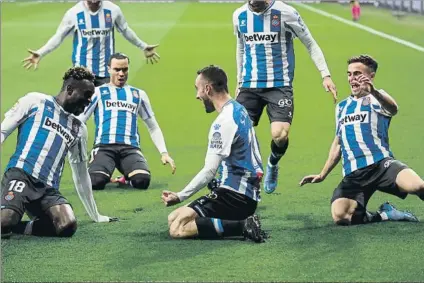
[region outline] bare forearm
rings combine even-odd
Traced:
[[[338,142],[338,140],[334,140],[331,146],[329,153],[328,158],[320,174],[322,178],[326,178],[330,172],[331,172],[338,163],[340,160],[341,156],[340,145]]]
[[[398,106],[393,98],[388,94],[382,91],[380,91],[375,89],[372,91],[372,95],[378,100],[382,107],[383,108],[387,111],[393,116],[394,115],[398,112]]]

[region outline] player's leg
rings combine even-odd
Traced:
[[[345,176],[333,193],[331,200],[331,212],[334,223],[338,225],[355,225],[379,222],[383,220],[379,212],[373,213],[366,210],[367,205],[369,200],[375,191],[373,187],[374,180],[368,178],[374,174],[373,168],[364,168],[354,172],[347,176]]]
[[[92,149],[91,156],[89,163],[89,172],[93,190],[103,190],[108,182],[109,183],[114,170],[116,165],[116,157],[117,153],[116,150],[116,146],[110,146],[106,147],[97,147]]]
[[[267,168],[264,180],[264,189],[266,193],[272,193],[277,188],[278,180],[278,169],[279,171],[278,163],[286,152],[289,145],[289,132],[293,117],[294,111],[293,91],[291,87],[285,87],[283,88],[272,88],[262,94],[262,97],[267,100],[267,111],[271,125],[271,134],[272,138],[271,143],[271,153],[267,162]]]
[[[26,206],[28,215],[33,219],[30,221],[21,221],[13,230],[13,232],[20,234],[39,236],[56,237],[71,237],[76,232],[77,226],[77,222],[73,212],[72,208],[66,198],[64,198],[58,190],[49,187],[45,187],[44,195],[39,199],[30,203]]]
[[[20,222],[25,212],[25,206],[29,200],[34,199],[40,196],[33,190],[32,185],[27,175],[21,169],[15,168],[11,168],[5,172],[1,184],[1,232],[2,238],[9,237],[14,227],[16,227]]]
[[[411,194],[415,194],[419,196],[423,201],[424,199],[424,180],[413,170],[409,168],[405,168],[397,174],[396,179],[396,184],[399,188],[402,191]]]
[[[198,216],[194,221],[197,232],[196,236],[200,238],[215,239],[226,237],[241,237],[248,238],[256,242],[264,242],[264,234],[261,229],[261,225],[258,217],[254,213],[258,203],[245,196],[222,188],[219,188],[214,191],[190,203],[187,207],[192,209]],[[175,215],[170,215],[169,220],[170,222]],[[193,226],[190,226],[190,231],[193,231]],[[176,220],[180,219],[177,216]]]
[[[130,185],[135,188],[144,190],[148,188],[150,184],[151,177],[147,162],[142,153],[140,149],[129,146],[125,146],[121,148],[119,156],[120,156],[118,163],[118,168],[124,175],[125,179],[128,183]]]
[[[238,102],[245,107],[247,111],[252,122],[253,126],[257,126],[259,122],[261,116],[266,103],[260,96],[257,92],[258,91],[257,89],[241,88],[236,99],[237,103]]]

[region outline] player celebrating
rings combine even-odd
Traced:
[[[260,182],[263,173],[259,149],[254,130],[245,108],[231,98],[228,93],[227,76],[223,70],[214,66],[209,66],[199,71],[195,84],[197,92],[197,99],[203,101],[207,114],[216,110],[219,114],[210,129],[208,150],[204,167],[188,185],[179,193],[164,191],[162,195],[163,202],[168,206],[174,205],[187,199],[208,184],[214,176],[220,164],[222,164],[222,174],[221,185],[206,196],[201,197],[188,205],[177,209],[168,216],[169,231],[172,238],[187,238],[195,236],[202,238],[216,238],[232,236],[243,236],[257,242],[264,242],[264,237],[258,217],[254,213],[260,198],[259,194]]]
[[[384,203],[376,214],[368,213],[365,209],[370,198],[376,190],[395,195],[403,199],[409,194],[418,194],[424,201],[424,182],[413,170],[394,158],[389,146],[388,130],[391,119],[398,111],[398,107],[394,99],[383,90],[378,90],[374,87],[373,82],[378,65],[374,59],[366,55],[352,57],[348,62],[348,79],[351,89],[352,95],[338,104],[336,108],[336,135],[330,149],[329,156],[320,174],[306,176],[301,180],[300,185],[322,182],[342,158],[344,178],[333,193],[331,210],[334,222],[339,225],[358,224],[390,220],[419,221],[413,214],[397,210],[394,206],[388,203]]]
[[[116,53],[110,56],[108,67],[110,75],[110,83],[97,87],[90,104],[78,118],[85,123],[94,111],[96,128],[95,143],[92,153],[89,169],[91,179],[94,190],[103,190],[110,179],[116,166],[125,176],[117,178],[117,182],[128,184],[139,189],[147,189],[150,183],[151,178],[147,163],[140,149],[137,118],[137,114],[142,118],[148,128],[151,137],[155,145],[161,154],[162,163],[171,165],[173,175],[176,169],[175,163],[168,153],[162,132],[155,118],[148,96],[144,91],[127,84],[129,69],[129,58],[121,53]]]
[[[23,97],[5,114],[5,118],[1,124],[1,144],[18,127],[19,131],[16,151],[11,158],[8,164],[2,181],[1,214],[1,229],[2,236],[9,236],[11,232],[30,234],[40,236],[58,236],[69,237],[73,235],[77,228],[77,223],[72,209],[69,203],[59,192],[59,185],[63,170],[65,157],[68,152],[73,178],[77,192],[87,212],[94,222],[105,222],[116,220],[99,214],[92,194],[91,185],[86,163],[87,159],[86,151],[87,129],[74,115],[80,114],[88,104],[94,91],[93,74],[82,67],[76,67],[67,71],[63,78],[64,82],[61,91],[55,98],[42,93],[32,92]],[[21,222],[25,210],[33,220],[29,222]]]
[[[289,143],[288,135],[294,112],[294,107],[292,83],[294,78],[295,59],[293,45],[293,39],[297,36],[306,47],[313,61],[320,72],[323,79],[323,85],[327,91],[331,91],[335,102],[337,98],[336,88],[332,81],[323,53],[296,10],[282,2],[271,0],[249,0],[246,4],[236,10],[233,15],[234,30],[237,37],[237,79],[238,83],[236,91],[237,99],[247,110],[254,126],[258,125],[263,110],[266,105],[271,127],[271,153],[268,159],[264,183],[264,192],[271,193],[277,188],[278,174],[278,163],[287,150]]]
[[[78,1],[78,3],[66,12],[59,27],[56,32],[45,45],[36,51],[29,50],[30,56],[24,59],[24,65],[28,70],[32,66],[37,67],[41,58],[51,52],[59,46],[68,35],[73,34],[73,45],[72,62],[74,66],[85,66],[96,75],[95,80],[95,87],[109,82],[107,67],[110,55],[114,53],[115,45],[115,40],[114,31],[115,27],[128,41],[144,51],[147,62],[157,62],[159,56],[154,49],[159,45],[148,45],[137,37],[134,31],[129,27],[121,10],[118,6],[110,1],[92,0]]]

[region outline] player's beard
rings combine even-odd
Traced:
[[[211,113],[215,111],[215,108],[211,100],[209,99],[203,99],[203,101],[205,108],[206,113]]]

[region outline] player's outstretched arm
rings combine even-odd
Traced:
[[[93,196],[91,179],[88,172],[87,163],[87,129],[83,124],[82,126],[84,129],[84,133],[80,140],[77,144],[70,148],[68,155],[73,179],[77,193],[80,199],[90,218],[95,222],[109,222],[116,221],[119,219],[105,216],[99,214],[96,203]]]
[[[160,58],[159,54],[156,52],[156,48],[160,45],[159,44],[149,45],[140,39],[137,35],[129,26],[120,8],[117,12],[117,16],[116,21],[117,29],[124,37],[126,39],[133,44],[144,51],[144,54],[146,58],[146,62],[152,64],[157,63]]]
[[[175,193],[168,191],[163,191],[162,196],[162,200],[166,206],[171,206],[181,202],[189,198],[201,189],[207,186],[207,185],[214,177],[218,169],[218,168],[225,156],[214,154],[208,154],[205,160],[205,165],[203,168],[191,181],[181,192]]]
[[[310,56],[316,67],[320,72],[321,76],[323,79],[323,86],[327,92],[332,92],[334,104],[337,102],[337,89],[331,78],[331,75],[329,70],[323,53],[321,49],[313,37],[308,28],[301,17],[297,11],[293,7],[293,9],[284,12],[285,22],[293,35],[299,37],[300,40],[307,49]]]
[[[378,101],[383,109],[382,114],[386,115],[387,116],[393,116],[397,114],[398,110],[398,106],[396,102],[393,97],[392,97],[386,92],[382,90],[377,90],[374,85],[372,81],[367,77],[363,75],[358,75],[357,80],[360,84],[361,90],[367,94],[372,94]]]
[[[299,185],[302,186],[308,183],[318,183],[323,181],[339,162],[341,157],[341,149],[339,141],[339,138],[336,136],[331,146],[329,153],[328,158],[320,174],[314,175],[310,175],[306,176],[300,181]]]
[[[69,14],[69,12],[67,12],[64,17],[56,32],[48,41],[44,46],[39,49],[35,51],[30,49],[27,50],[31,54],[23,60],[24,65],[22,66],[29,70],[33,66],[36,70],[38,67],[38,65],[42,57],[43,57],[57,48],[70,33],[74,27],[73,20]]]

